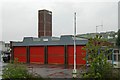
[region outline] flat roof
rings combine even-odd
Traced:
[[[60,37],[49,37],[51,36],[37,38],[33,37],[24,37],[23,41],[19,42],[15,41],[17,42],[13,41],[12,44],[12,46],[43,46],[47,45],[45,46],[56,45],[73,45],[74,43],[74,37],[71,35],[64,35],[59,38]],[[86,44],[88,41],[88,39],[76,37],[76,41],[75,39],[76,43],[76,45],[86,45]]]

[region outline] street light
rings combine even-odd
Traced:
[[[97,28],[101,26],[102,27],[104,26],[102,25],[97,25],[96,28],[96,34],[97,32]]]
[[[73,74],[73,78],[76,78],[77,76],[76,63],[76,42],[75,44],[76,36],[76,11],[74,14],[74,65]]]

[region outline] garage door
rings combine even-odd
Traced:
[[[30,63],[33,63],[44,64],[44,47],[40,46],[36,47],[30,47]]]
[[[64,46],[48,46],[48,64],[64,64]]]
[[[86,64],[86,62],[83,58],[87,57],[86,56],[86,54],[85,50],[81,49],[85,46],[76,46],[76,61],[77,65]],[[74,46],[68,46],[67,52],[68,54],[68,63],[69,65],[73,65],[74,63]]]
[[[14,60],[17,59],[18,59],[18,62],[21,62],[26,63],[27,59],[27,52],[26,47],[14,47]]]

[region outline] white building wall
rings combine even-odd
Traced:
[[[0,42],[0,49],[1,51],[5,51],[6,50],[5,46],[5,42],[1,41]]]
[[[1,55],[1,51],[5,51],[6,50],[5,46],[5,42],[1,41],[0,42],[0,62],[2,60]]]

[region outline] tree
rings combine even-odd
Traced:
[[[109,44],[108,42],[102,39],[101,40],[101,36],[97,36],[94,38],[89,39],[89,40],[85,48],[83,48],[87,50],[87,59],[86,59],[90,65],[89,70],[88,68],[88,72],[83,74],[83,78],[101,78],[110,77],[112,74],[112,68],[111,64],[107,62],[107,57],[112,53],[109,51],[110,47],[108,46]]]
[[[116,45],[120,48],[120,28],[118,31],[118,37],[116,41]]]

